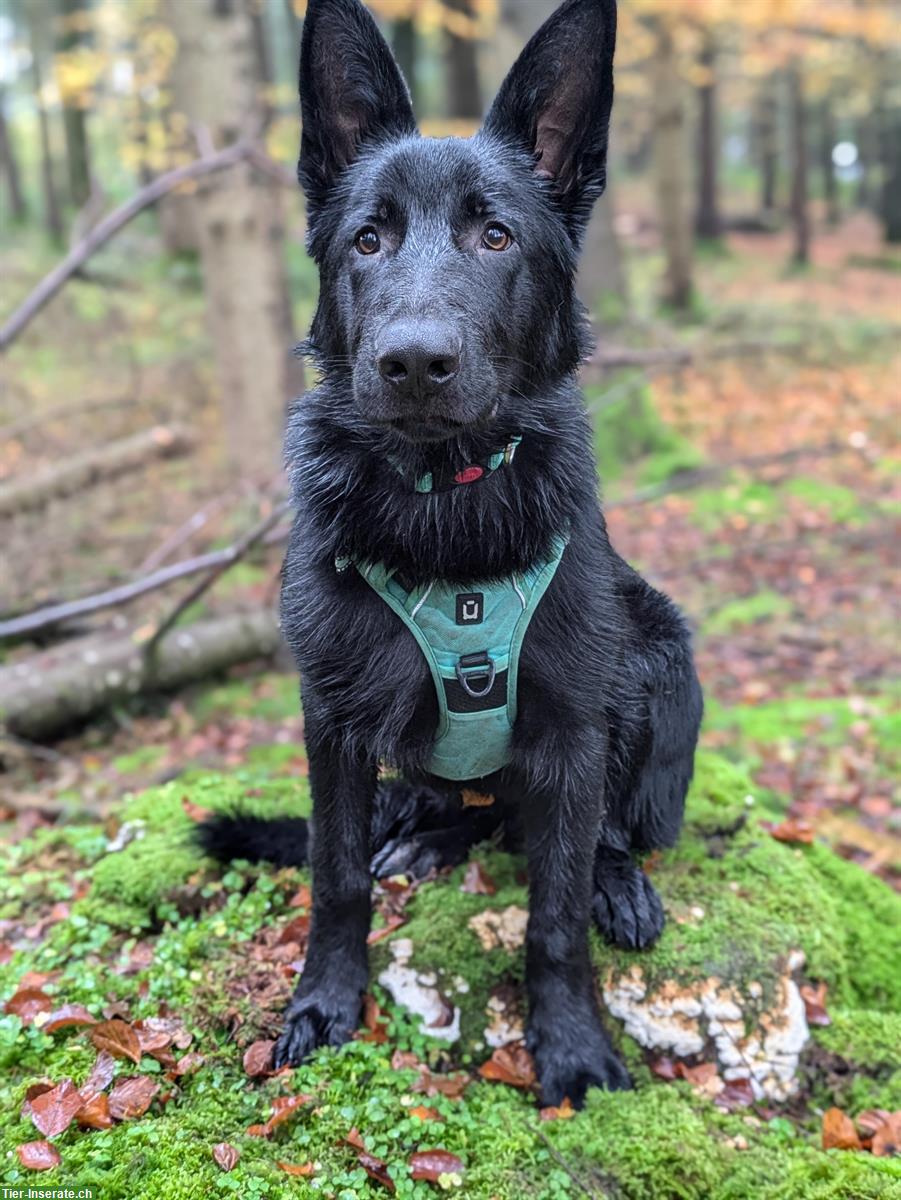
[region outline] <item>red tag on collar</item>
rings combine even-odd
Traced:
[[[454,482],[459,485],[471,484],[481,479],[485,473],[485,469],[477,465],[473,465],[465,468],[456,474],[454,478]]]

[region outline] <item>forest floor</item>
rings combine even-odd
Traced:
[[[373,995],[365,1037],[291,1074],[271,1077],[243,1051],[270,1038],[306,941],[307,876],[236,868],[221,876],[184,841],[196,809],[231,803],[306,808],[301,718],[292,674],[259,669],[120,711],[44,750],[4,743],[0,997],[19,996],[0,1020],[5,1110],[14,1112],[0,1157],[4,1183],[37,1179],[16,1148],[48,1137],[63,1163],[41,1181],[96,1186],[103,1200],[148,1194],[169,1200],[205,1195],[427,1196],[439,1186],[473,1197],[901,1197],[890,1112],[901,1108],[901,1081],[890,1048],[901,1043],[901,1000],[891,962],[901,918],[901,814],[896,793],[899,736],[894,552],[901,481],[896,445],[901,276],[857,218],[817,239],[812,268],[788,272],[784,239],[741,236],[702,258],[694,324],[663,324],[647,299],[657,258],[636,243],[636,344],[744,344],[745,353],[679,368],[586,379],[614,544],[680,604],[694,626],[707,707],[698,777],[681,846],[648,864],[671,918],[660,946],[643,957],[593,947],[612,1031],[637,1081],[629,1096],[593,1096],[585,1114],[538,1114],[522,1059],[479,1071],[503,1032],[515,1038],[521,1019],[521,863],[486,849],[477,872],[379,890]],[[0,440],[0,478],[15,478],[111,436],[174,421],[201,431],[196,454],[8,522],[4,611],[126,578],[197,511],[208,515],[177,556],[228,543],[268,502],[259,492],[229,479],[212,450],[215,425],[199,283],[189,263],[130,268],[123,285],[76,281],[9,355],[11,425],[72,399],[71,410]],[[212,612],[266,601],[277,592],[278,549],[237,566],[201,604]],[[801,1051],[769,1048],[795,1063],[782,1090],[753,1057],[801,1000],[807,1015]],[[83,1091],[90,1071],[117,1072],[110,1101],[95,1101],[86,1129],[65,1079]],[[96,266],[115,275],[147,255],[141,226]],[[300,254],[290,260],[300,328],[309,317],[313,285]],[[646,1021],[675,1002],[675,1025],[697,1020],[695,1049]],[[26,245],[3,250],[7,277],[29,286],[35,259]],[[741,1029],[718,1033],[709,995],[738,1006]],[[158,616],[174,598],[159,596],[135,609],[139,621]],[[128,402],[81,412],[77,398]],[[46,1014],[67,1004],[84,1007],[52,1020]],[[262,1137],[245,1131],[276,1115]],[[431,1015],[421,1028],[409,1005]],[[737,1066],[723,1038],[740,1045]]]

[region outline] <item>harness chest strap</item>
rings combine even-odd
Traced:
[[[456,781],[478,779],[509,764],[517,706],[517,676],[521,647],[530,622],[556,572],[568,540],[558,536],[549,560],[499,582],[478,584],[468,591],[440,582],[412,588],[381,564],[353,564],[369,585],[400,618],[414,636],[428,664],[435,687],[440,723],[429,769],[436,776]],[[342,570],[351,564],[345,559],[335,564]]]

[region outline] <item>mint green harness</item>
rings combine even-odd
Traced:
[[[477,584],[466,590],[439,582],[410,589],[381,564],[354,564],[365,580],[405,624],[416,639],[431,670],[439,711],[439,725],[429,771],[439,777],[457,781],[481,778],[508,765],[517,706],[517,676],[520,652],[529,623],[557,570],[566,545],[565,538],[557,538],[551,559],[498,583]]]

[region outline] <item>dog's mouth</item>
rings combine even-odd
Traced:
[[[388,419],[381,423],[410,442],[438,442],[451,440],[464,432],[484,427],[498,415],[500,400],[496,399],[474,419],[464,421],[445,416],[429,415],[406,416]]]

